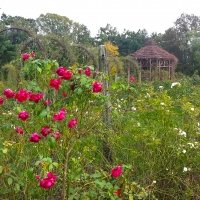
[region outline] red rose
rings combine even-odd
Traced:
[[[113,177],[117,177],[121,175],[122,173],[122,166],[121,165],[117,165],[116,167],[111,170],[111,176]]]
[[[59,67],[56,71],[56,72],[59,76],[63,76],[63,74],[66,70],[66,68],[64,67]]]
[[[22,60],[25,61],[28,59],[29,59],[30,55],[26,53],[22,55]]]
[[[22,89],[21,88],[19,92],[15,94],[15,100],[16,98],[18,102],[24,102],[29,98],[31,93],[29,91]]]
[[[86,76],[90,76],[91,75],[91,71],[90,68],[88,68],[84,71]]]
[[[10,98],[14,97],[14,93],[15,94],[11,89],[5,89],[4,92],[4,96],[5,94],[6,98]]]
[[[70,80],[72,78],[73,74],[74,73],[70,70],[67,70],[63,72],[62,79],[66,80]]]
[[[39,133],[34,132],[36,133],[32,133],[30,137],[30,142],[34,142],[35,143],[39,142],[41,138],[38,134]]]
[[[59,90],[59,87],[61,83],[61,79],[59,78],[57,79],[51,79],[50,82],[50,86],[54,88],[55,90]]]
[[[1,96],[0,99],[0,105],[3,105],[4,100]]]
[[[92,86],[93,86],[93,92],[97,93],[102,91],[102,84],[98,82],[94,82]]]
[[[78,121],[75,119],[73,119],[69,121],[67,125],[69,128],[72,128],[77,125]]]
[[[46,126],[42,128],[40,132],[45,138],[48,134],[52,133],[53,130],[48,126]]]
[[[23,111],[18,114],[18,118],[23,120],[24,121],[29,117],[29,113],[27,111]]]

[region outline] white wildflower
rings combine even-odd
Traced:
[[[182,85],[178,82],[174,82],[173,84],[172,82],[171,88],[172,88],[176,86],[176,87],[180,87]]]
[[[156,182],[156,180],[155,180],[151,183],[155,184]]]
[[[166,104],[162,102],[159,104],[164,106]]]
[[[140,126],[141,125],[140,122],[137,122],[137,125]]]
[[[186,152],[185,148],[182,152],[185,154]]]
[[[186,132],[181,130],[180,128],[178,135],[186,137]]]
[[[163,86],[160,86],[157,88],[162,89],[163,89]]]
[[[183,172],[187,172],[188,171],[187,167],[184,167],[183,170]]]
[[[189,148],[194,148],[195,145],[192,143],[186,143],[191,147]]]
[[[191,111],[194,111],[194,108],[191,108]]]
[[[134,111],[137,109],[134,107],[132,107],[131,110]]]

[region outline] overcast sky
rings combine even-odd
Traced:
[[[200,0],[31,0],[0,0],[0,14],[4,13],[13,16],[21,16],[27,18],[31,18],[35,19],[41,15],[39,14],[54,13],[63,16],[65,16],[74,21],[86,25],[91,32],[91,36],[95,36],[97,34],[100,27],[105,27],[107,23],[117,28],[117,29],[121,34],[124,29],[132,31],[137,31],[140,29],[146,29],[149,34],[153,32],[164,33],[168,28],[172,27],[177,18],[179,18],[182,13],[192,14],[200,16]]]

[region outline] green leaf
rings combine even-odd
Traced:
[[[47,110],[45,109],[43,110],[42,111],[39,115],[39,117],[44,118],[47,114]]]
[[[37,67],[37,71],[41,73],[42,71],[43,70],[39,67]]]
[[[55,162],[51,163],[57,168],[58,168],[59,164]]]
[[[17,192],[21,191],[20,190],[20,185],[19,184],[15,184],[15,186],[14,190]]]
[[[13,183],[13,180],[10,176],[7,181],[9,186],[10,185]]]
[[[28,178],[31,180],[32,178],[33,180],[33,175],[34,177],[33,172],[34,169],[33,168],[29,168],[27,171]]]

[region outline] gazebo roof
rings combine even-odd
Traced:
[[[140,59],[162,59],[173,60],[176,64],[178,61],[178,59],[173,55],[169,53],[163,49],[157,46],[156,45],[155,41],[151,38],[146,42],[145,46],[135,52],[135,53],[129,55],[131,56],[135,59],[137,60]]]

